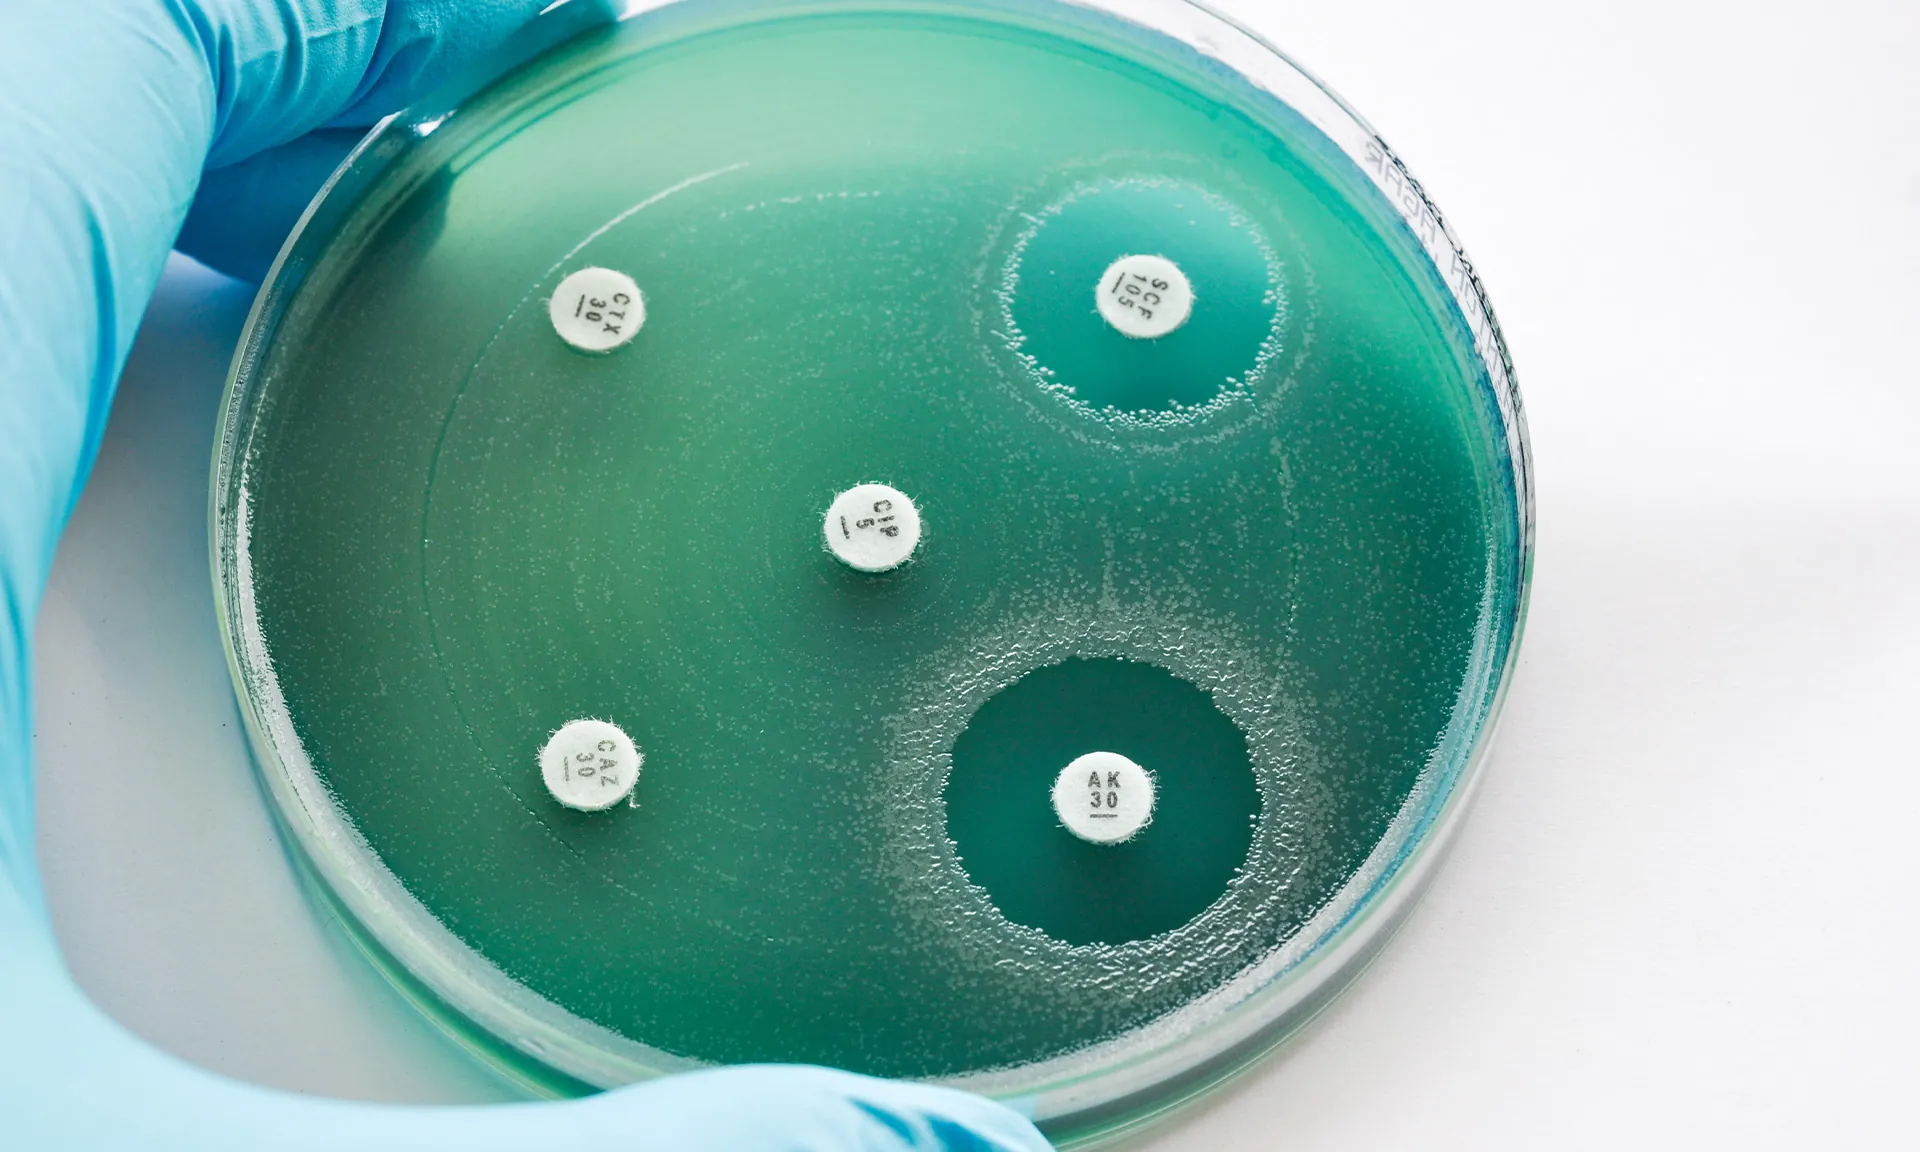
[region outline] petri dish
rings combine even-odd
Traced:
[[[313,888],[380,968],[450,1032],[537,1093],[567,1095],[717,1063],[793,1060],[953,1084],[1011,1101],[1068,1145],[1130,1132],[1223,1080],[1287,1036],[1352,979],[1406,913],[1464,805],[1490,737],[1523,622],[1533,521],[1520,399],[1494,317],[1453,235],[1388,148],[1326,89],[1245,30],[1177,0],[833,0],[679,3],[553,9],[490,63],[370,135],[310,209],[261,292],[233,366],[212,487],[212,531],[219,614],[266,795]],[[1152,786],[1122,838],[1069,832],[1055,798],[1064,768],[1096,752],[1134,773],[1087,782],[1094,810]],[[549,744],[595,768],[587,734],[618,731],[617,802],[602,803]]]

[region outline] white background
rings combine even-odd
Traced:
[[[1453,857],[1408,927],[1352,992],[1287,1050],[1149,1142],[1154,1147],[1334,1149],[1907,1146],[1920,1122],[1915,984],[1920,694],[1920,415],[1920,5],[1908,0],[1811,5],[1337,0],[1261,4],[1226,5],[1354,101],[1425,182],[1481,266],[1512,345],[1537,451],[1540,529],[1531,618],[1497,753]],[[212,1069],[277,1085],[355,1097],[433,1101],[500,1099],[505,1090],[422,1023],[314,915],[298,894],[251,779],[215,634],[203,540],[206,479],[216,392],[251,292],[178,261],[148,317],[95,477],[61,550],[38,633],[41,854],[59,935],[78,980],[133,1031]]]

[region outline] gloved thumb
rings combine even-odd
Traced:
[[[0,321],[0,564],[0,833],[0,868],[24,879],[33,904],[26,646],[53,550],[100,438],[113,388],[135,329],[208,164],[233,164],[325,125],[360,126],[399,106],[511,32],[543,6],[540,0],[67,0],[10,5],[0,46]]]

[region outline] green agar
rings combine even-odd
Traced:
[[[1037,670],[991,698],[970,720],[956,744],[945,797],[949,832],[967,875],[1008,919],[1071,944],[1117,943],[1175,930],[1216,902],[1247,857],[1259,799],[1245,736],[1200,689],[1153,665],[1137,661],[1073,659]],[[1155,765],[1157,802],[1148,828],[1125,843],[1099,846],[1062,833],[1050,793],[1061,769],[1089,750],[1116,752],[1142,765]]]
[[[1275,951],[1354,877],[1465,710],[1478,725],[1515,618],[1518,515],[1504,437],[1464,322],[1390,208],[1314,131],[1236,79],[1123,37],[1080,42],[1046,26],[905,11],[805,14],[671,37],[634,24],[569,45],[476,98],[360,205],[352,235],[317,265],[260,366],[264,395],[246,453],[251,593],[289,718],[338,808],[413,899],[507,976],[579,1017],[674,1055],[709,1061],[806,1061],[919,1078],[1030,1064],[1124,1035],[1198,999]],[[1046,760],[1130,740],[1162,786],[1160,817],[1131,845],[1080,845],[1046,818]],[[647,757],[631,804],[593,815],[563,809],[544,792],[534,755],[555,727],[582,715],[617,721]],[[837,491],[873,479],[911,494],[927,526],[913,561],[879,577],[843,569],[821,546],[821,515]],[[1105,263],[1131,251],[1165,252],[1194,276],[1191,323],[1163,341],[1129,341],[1101,325],[1092,296]],[[614,354],[585,356],[555,338],[545,303],[561,276],[590,264],[628,271],[646,294],[646,327]],[[1128,884],[1125,861],[1175,851],[1187,872]],[[1183,795],[1183,773],[1201,760],[1215,795]],[[1071,722],[1034,737],[1048,704]]]

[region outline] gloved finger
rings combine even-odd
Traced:
[[[364,128],[408,103],[493,46],[547,5],[547,0],[289,0],[269,6],[249,0],[200,0],[186,9],[202,14],[198,22],[216,86],[215,133],[205,161],[208,168],[224,167],[325,125]]]
[[[26,1147],[186,1149],[606,1148],[719,1147],[702,1134],[718,1130],[730,1148],[1042,1148],[1037,1132],[997,1106],[913,1086],[850,1086],[826,1073],[765,1069],[755,1081],[768,1103],[738,1100],[723,1077],[711,1094],[668,1081],[568,1104],[449,1111],[383,1108],[285,1096],[200,1073],[143,1046],[94,1011],[59,967],[33,863],[27,644],[56,539],[97,445],[111,393],[138,321],[207,166],[233,164],[332,123],[345,127],[378,116],[454,70],[543,4],[535,0],[68,0],[10,6],[0,44],[0,395],[0,1021],[0,1123]],[[659,1119],[670,1138],[656,1141],[649,1126]]]
[[[255,282],[263,280],[285,239],[312,198],[365,134],[355,127],[317,130],[227,167],[206,171],[174,247],[222,273]]]
[[[96,447],[112,390],[137,323],[208,161],[235,161],[304,134],[318,124],[369,115],[452,72],[541,7],[538,0],[283,0],[69,0],[10,5],[0,48],[0,268],[0,610],[0,865],[33,882],[25,647],[57,535]]]
[[[1048,1146],[1032,1125],[1004,1108],[968,1094],[921,1085],[883,1081],[812,1067],[747,1066],[675,1076],[568,1102],[455,1108],[401,1108],[295,1096],[212,1076],[142,1048],[86,1003],[61,970],[49,939],[34,946],[0,950],[0,1018],[8,1022],[0,1055],[0,1130],[10,1147],[84,1152],[339,1152],[457,1149],[461,1152],[693,1152],[855,1152],[949,1149],[959,1152],[1041,1152]],[[0,885],[0,942],[16,936],[25,910]]]
[[[689,1073],[607,1094],[605,1105],[649,1117],[649,1138],[664,1148],[709,1148],[728,1151],[757,1148],[894,1150],[951,1149],[960,1152],[1043,1152],[1050,1147],[1030,1122],[1000,1105],[968,1093],[916,1083],[883,1080],[812,1066],[756,1065]]]
[[[224,155],[245,150],[244,139],[215,144],[214,165],[206,171],[176,247],[214,267],[242,279],[261,280],[302,210],[368,127],[431,91],[461,91],[484,84],[545,45],[612,22],[618,17],[619,0],[567,0],[563,11],[548,16],[539,34],[520,38],[508,53],[495,51],[483,27],[446,23],[446,13],[440,5],[389,5],[370,81],[328,125],[229,163],[220,163]],[[475,40],[470,49],[459,45],[462,40]]]

